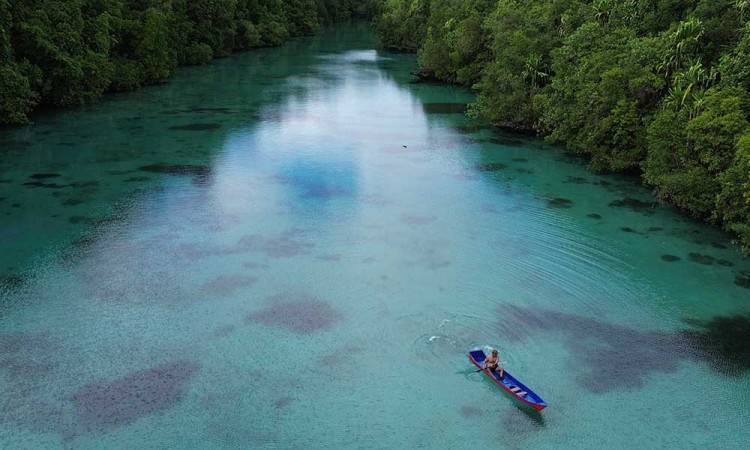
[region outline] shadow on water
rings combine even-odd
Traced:
[[[509,402],[513,405],[513,408],[507,410],[502,419],[503,426],[509,427],[520,433],[530,432],[536,429],[540,429],[546,425],[544,417],[541,412],[521,403],[496,385],[493,381],[483,374],[474,369],[457,372],[467,379],[471,379],[475,376],[480,376],[483,382],[491,391],[491,395],[497,395],[498,399]],[[466,417],[473,414],[466,414],[463,407],[462,414]]]
[[[541,412],[533,409],[527,406],[520,405],[516,404],[516,410],[522,414],[522,416],[526,418],[530,424],[532,424],[537,428],[543,428],[546,424],[545,418]]]
[[[681,361],[702,361],[716,372],[726,377],[739,377],[750,370],[750,317],[739,315],[728,317],[718,317],[707,321],[695,320],[685,320],[692,327],[675,332],[643,331],[620,325],[611,324],[594,318],[546,310],[535,310],[503,304],[499,309],[500,319],[498,325],[506,339],[521,341],[530,333],[561,332],[565,337],[565,344],[571,354],[576,355],[574,371],[578,383],[591,392],[600,393],[623,388],[642,388],[652,373],[668,373],[676,371]]]
[[[506,409],[500,416],[500,426],[506,431],[510,433],[510,439],[516,441],[519,445],[528,437],[545,428],[546,422],[543,414],[530,408],[518,405],[514,405],[515,407]]]

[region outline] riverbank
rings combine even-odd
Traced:
[[[640,172],[644,183],[661,200],[681,210],[686,215],[730,231],[744,250],[750,250],[750,114],[748,106],[750,79],[742,68],[747,66],[750,31],[743,5],[702,1],[676,8],[657,4],[629,5],[620,8],[569,1],[550,3],[537,0],[468,1],[450,5],[428,0],[416,4],[402,0],[388,1],[375,20],[381,44],[386,47],[409,48],[418,53],[421,75],[476,89],[479,98],[469,107],[472,115],[513,130],[533,130],[574,153],[588,158],[591,169],[601,173]]]
[[[315,34],[323,26],[356,18],[372,18],[374,3],[367,1],[354,3],[335,0],[312,0],[292,2],[271,2],[261,5],[256,2],[220,0],[195,4],[181,0],[165,2],[155,6],[148,2],[140,4],[118,0],[93,5],[77,0],[63,3],[45,0],[28,5],[22,2],[0,2],[0,125],[15,125],[28,123],[28,117],[37,106],[65,106],[87,104],[98,100],[104,93],[131,91],[144,86],[161,84],[170,79],[178,66],[203,65],[236,52],[257,48],[278,46],[291,37]]]

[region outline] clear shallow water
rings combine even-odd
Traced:
[[[680,217],[658,205],[632,180],[596,175],[541,141],[511,136],[479,127],[460,113],[471,94],[453,87],[410,83],[414,56],[377,53],[368,28],[354,27],[291,43],[282,48],[237,55],[210,67],[182,70],[171,84],[113,97],[90,107],[42,114],[31,128],[0,132],[0,444],[10,448],[339,448],[563,448],[643,448],[744,447],[748,439],[750,265],[723,234]],[[541,415],[521,409],[473,369],[466,356],[469,348],[498,345],[506,367],[551,404]]]

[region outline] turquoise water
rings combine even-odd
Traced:
[[[478,125],[461,114],[472,95],[456,87],[413,83],[414,56],[378,52],[368,28],[359,25],[292,42],[284,47],[236,55],[209,67],[184,69],[167,85],[112,97],[88,107],[39,114],[34,126],[0,133],[0,446],[6,448],[525,448],[744,448],[749,438],[750,400],[750,264],[724,234],[681,217],[657,203],[635,180],[588,173],[584,165],[539,140],[504,134]],[[519,406],[470,365],[466,354],[473,347],[499,346],[504,366],[551,405],[539,415]]]

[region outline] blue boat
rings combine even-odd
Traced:
[[[505,370],[502,379],[497,372],[492,372],[484,368],[484,362],[486,358],[484,351],[480,349],[476,349],[469,352],[469,359],[486,375],[509,394],[522,403],[540,411],[547,407],[547,403],[533,391]]]

